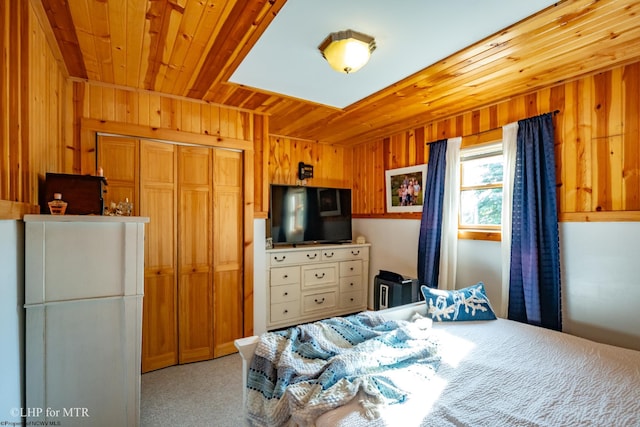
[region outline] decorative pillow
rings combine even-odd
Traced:
[[[430,288],[424,285],[421,286],[421,291],[424,296],[427,307],[427,316],[431,318],[435,321],[461,321],[484,320],[494,320],[496,318],[486,294],[483,281],[476,284],[459,290],[443,290]]]

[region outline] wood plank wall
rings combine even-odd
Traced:
[[[384,170],[428,162],[428,152],[425,148],[425,143],[444,138],[482,134],[511,122],[556,110],[555,127],[558,196],[560,219],[566,221],[613,221],[640,220],[640,61],[524,95],[487,107],[467,112],[457,116],[429,123],[385,138],[358,145],[353,148],[353,163],[354,215],[361,217],[385,217],[416,218],[416,214],[385,214]],[[474,138],[464,138],[463,143]]]
[[[265,192],[259,203],[256,199],[256,217],[266,217],[268,210],[268,184],[294,184],[301,183],[297,178],[299,162],[312,165],[314,169],[312,178],[307,179],[306,185],[313,186],[351,188],[353,184],[352,177],[352,148],[278,136],[269,135],[268,144],[260,148],[264,165],[266,169],[265,180],[258,185]]]
[[[258,115],[256,114],[254,120],[254,181],[254,205],[252,208],[254,218],[267,218],[268,213],[269,195],[269,189],[268,184],[270,181],[268,169],[269,140],[269,120],[268,116]]]
[[[39,182],[43,180],[46,172],[95,174],[95,128],[114,132],[134,129],[147,136],[249,150],[253,149],[254,113],[140,91],[70,81],[40,1],[33,0],[29,2],[0,2],[0,47],[2,51],[0,67],[0,218],[20,218],[25,212],[37,212]],[[265,138],[268,120],[260,120],[260,134]]]
[[[73,144],[68,145],[69,157],[77,158],[79,152],[80,163],[75,162],[75,173],[94,174],[97,166],[95,162],[95,132],[99,131],[181,142],[246,150],[253,150],[254,113],[182,98],[167,96],[157,93],[84,82],[74,82],[74,132],[81,137],[73,138]]]
[[[182,101],[173,98],[69,81],[56,46],[51,44],[50,28],[37,1],[24,2],[0,2],[0,158],[0,218],[17,218],[38,203],[38,182],[46,172],[93,173],[95,163],[90,147],[83,147],[82,118],[87,117],[100,121],[123,121],[151,128],[164,127],[191,135],[215,135],[249,141],[257,134],[254,190],[256,216],[265,216],[268,209],[268,183],[294,183],[299,160],[314,165],[314,176],[309,185],[349,187],[354,188],[354,214],[361,216],[392,216],[384,212],[384,170],[423,163],[429,159],[423,143],[447,137],[477,134],[517,120],[557,109],[556,133],[560,214],[564,220],[635,219],[640,206],[640,62],[635,63],[513,98],[507,101],[434,122],[351,148],[267,135],[268,118],[241,111]]]
[[[39,181],[46,171],[64,171],[64,116],[68,86],[66,72],[59,64],[59,54],[49,43],[47,33],[51,29],[41,24],[47,20],[31,2],[23,1],[17,2],[0,2],[0,158],[0,219],[20,219],[23,214],[37,211]]]

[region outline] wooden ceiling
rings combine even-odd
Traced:
[[[640,2],[629,0],[568,0],[562,1],[381,91],[342,110],[229,83],[228,78],[284,5],[285,0],[137,0],[130,1],[97,0],[41,0],[58,43],[69,73],[72,77],[107,84],[148,90],[246,109],[270,115],[270,134],[330,143],[349,145],[387,136],[437,119],[449,117],[557,83],[640,59]]]

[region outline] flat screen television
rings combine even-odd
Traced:
[[[343,243],[352,242],[351,190],[343,188],[328,188],[272,184],[270,188],[270,214],[268,236],[272,238],[274,245],[320,243]]]

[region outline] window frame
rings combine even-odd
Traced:
[[[460,164],[459,171],[460,187],[458,197],[459,202],[458,215],[458,239],[482,240],[501,241],[501,236],[502,224],[496,225],[477,225],[469,226],[461,224],[462,191],[497,188],[504,189],[504,184],[502,179],[499,184],[495,183],[467,186],[463,186],[463,166],[464,162],[481,158],[490,157],[503,154],[503,143],[501,137],[500,140],[494,140],[479,144],[475,144],[461,149],[460,154]]]

